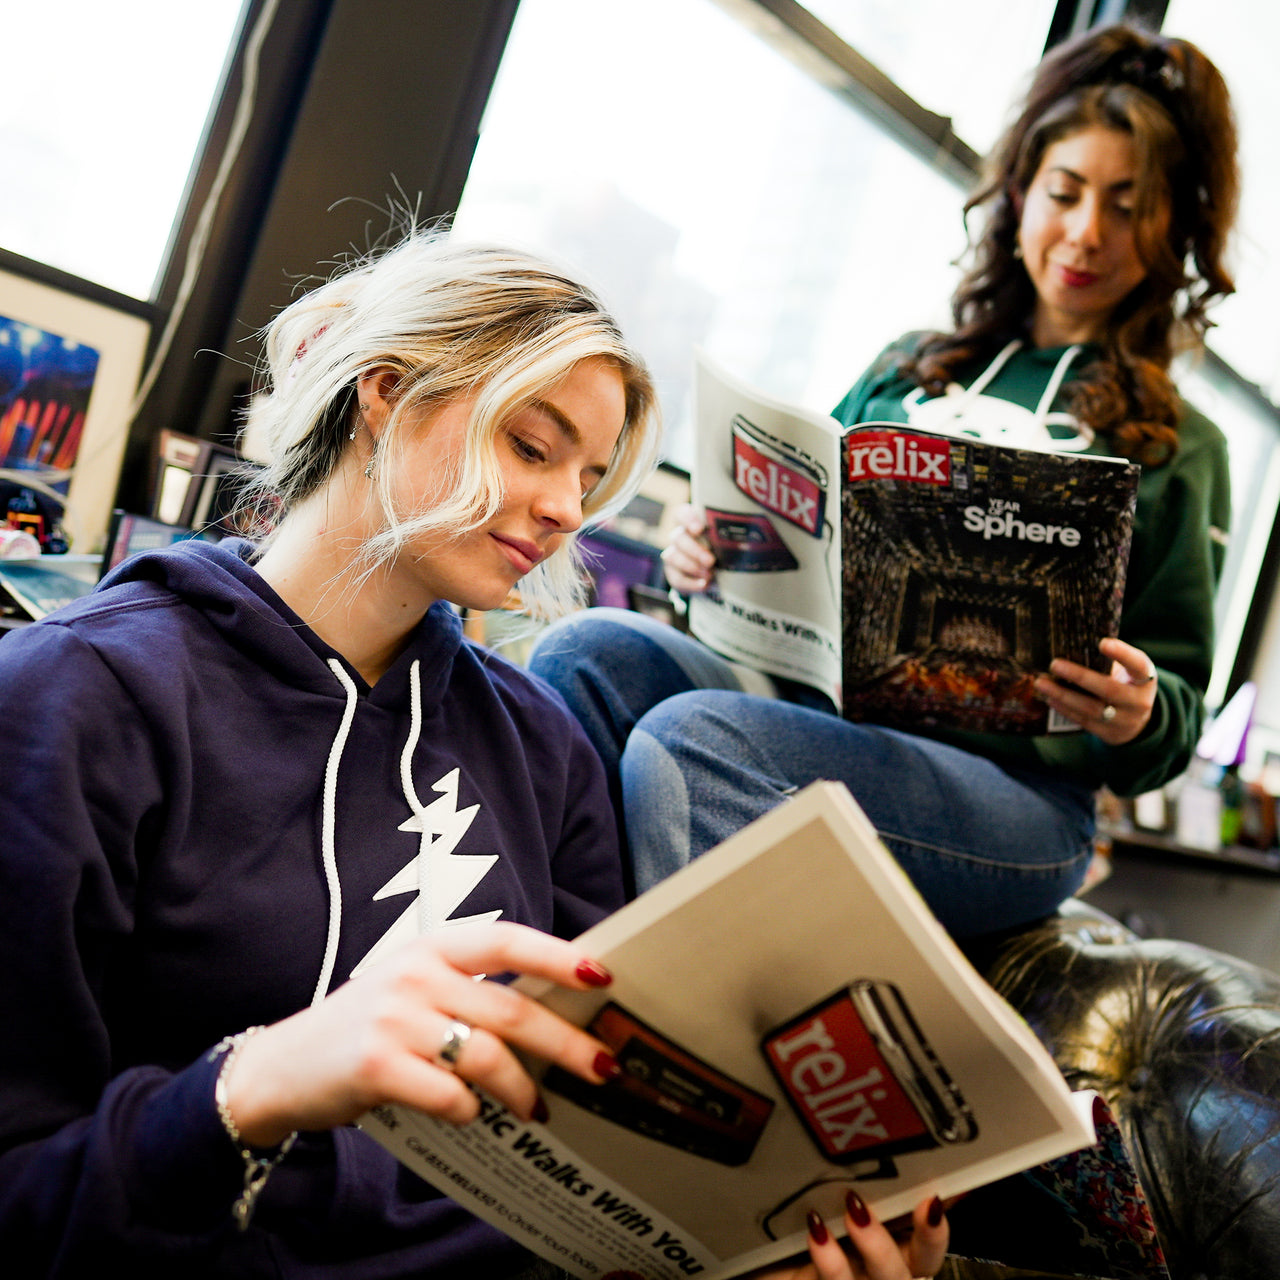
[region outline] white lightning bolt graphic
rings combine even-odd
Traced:
[[[449,925],[496,920],[502,914],[500,910],[457,919],[449,918],[498,860],[498,855],[466,855],[453,852],[479,811],[479,805],[458,809],[459,770],[455,767],[432,786],[440,796],[427,806],[418,799],[409,768],[420,730],[419,672],[416,661],[411,667],[412,727],[401,758],[402,788],[413,814],[397,829],[420,834],[419,853],[375,894],[374,901],[417,891],[415,899],[352,971],[353,976],[413,938]]]

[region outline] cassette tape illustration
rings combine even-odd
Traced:
[[[684,1151],[729,1166],[743,1165],[750,1157],[773,1110],[773,1100],[740,1083],[680,1047],[612,1001],[601,1008],[586,1028],[612,1051],[622,1069],[622,1075],[600,1086],[590,1084],[562,1069],[553,1066],[544,1077],[542,1085],[607,1120]]]
[[[846,1164],[872,1158],[883,1159],[914,1150],[974,1140],[978,1131],[974,1115],[915,1021],[898,989],[888,981],[858,980],[763,1037],[761,1050],[813,1142],[831,1163]]]
[[[760,513],[729,512],[712,508],[706,508],[707,538],[720,568],[744,572],[775,572],[797,569],[799,563],[768,518]]]

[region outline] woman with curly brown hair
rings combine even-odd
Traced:
[[[911,732],[844,720],[795,687],[759,691],[768,678],[732,665],[686,636],[621,612],[589,611],[566,619],[542,639],[532,666],[565,693],[613,775],[639,887],[660,879],[816,777],[843,780],[944,924],[961,938],[1022,924],[1048,913],[1080,886],[1092,852],[1095,792],[1103,783],[1124,796],[1155,788],[1185,768],[1199,736],[1213,653],[1213,597],[1222,564],[1230,505],[1225,439],[1215,426],[1180,399],[1169,372],[1173,356],[1203,340],[1208,305],[1233,289],[1222,258],[1237,204],[1236,137],[1228,91],[1217,69],[1194,45],[1121,24],[1093,30],[1054,50],[1043,60],[965,213],[983,216],[947,333],[911,334],[892,344],[843,398],[834,415],[846,425],[883,420],[1039,448],[1128,456],[1143,466],[1119,637],[1100,642],[1111,669],[1104,673],[1056,658],[1036,686],[1048,707],[1084,731],[1034,737],[927,729]],[[701,540],[701,513],[693,513],[664,553],[669,581],[682,592],[706,590],[714,559]]]
[[[1226,86],[1213,64],[1185,41],[1150,36],[1123,26],[1108,28],[1062,47],[1040,65],[1022,110],[991,155],[985,180],[965,204],[965,213],[985,208],[987,219],[970,268],[953,298],[954,331],[925,339],[899,367],[931,396],[941,396],[967,364],[1016,339],[1042,349],[1079,336],[1097,344],[1092,363],[1063,389],[1067,405],[1117,452],[1150,465],[1164,461],[1176,448],[1181,403],[1168,372],[1175,354],[1200,344],[1209,325],[1205,311],[1214,300],[1235,291],[1224,258],[1238,197],[1235,125]],[[1077,193],[1053,178],[1062,166],[1043,164],[1049,148],[1079,135],[1094,135],[1104,147],[1118,147],[1128,168],[1126,189],[1116,192],[1115,212],[1133,227],[1123,252],[1136,254],[1137,283],[1122,274],[1118,298],[1078,275],[1058,280],[1046,277],[1036,260],[1024,258],[1023,236],[1043,228],[1037,196],[1061,206]]]

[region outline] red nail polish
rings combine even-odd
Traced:
[[[942,1202],[939,1197],[935,1196],[929,1203],[927,1211],[927,1223],[929,1227],[934,1228],[941,1224],[944,1214],[944,1207]]]
[[[593,1069],[597,1075],[603,1077],[606,1081],[615,1079],[622,1074],[622,1068],[614,1056],[604,1051],[597,1053],[593,1063]]]
[[[532,1109],[531,1118],[536,1122],[540,1124],[545,1124],[549,1119],[549,1113],[545,1101],[538,1096]]]
[[[827,1243],[829,1234],[824,1222],[815,1210],[809,1210],[807,1214],[807,1222],[808,1234],[816,1244],[823,1245]]]
[[[870,1213],[865,1203],[855,1190],[849,1190],[846,1194],[846,1208],[848,1215],[855,1225],[860,1228],[868,1226],[871,1220]]]
[[[575,968],[575,975],[590,987],[603,987],[609,985],[612,981],[612,975],[596,961],[584,958]]]

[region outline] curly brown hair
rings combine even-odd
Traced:
[[[933,396],[941,393],[963,363],[990,355],[1014,338],[1026,338],[1036,302],[1035,288],[1016,252],[1021,202],[1050,145],[1095,125],[1128,133],[1136,145],[1135,240],[1147,274],[1112,314],[1097,357],[1066,389],[1070,409],[1121,454],[1154,466],[1175,452],[1180,401],[1168,371],[1176,353],[1201,346],[1209,326],[1208,305],[1235,290],[1224,258],[1238,203],[1237,134],[1229,92],[1217,67],[1195,46],[1127,23],[1093,29],[1053,49],[1037,67],[1019,113],[990,154],[983,180],[964,205],[965,222],[976,208],[986,211],[981,236],[971,244],[971,262],[952,299],[953,331],[928,335],[901,369]]]

